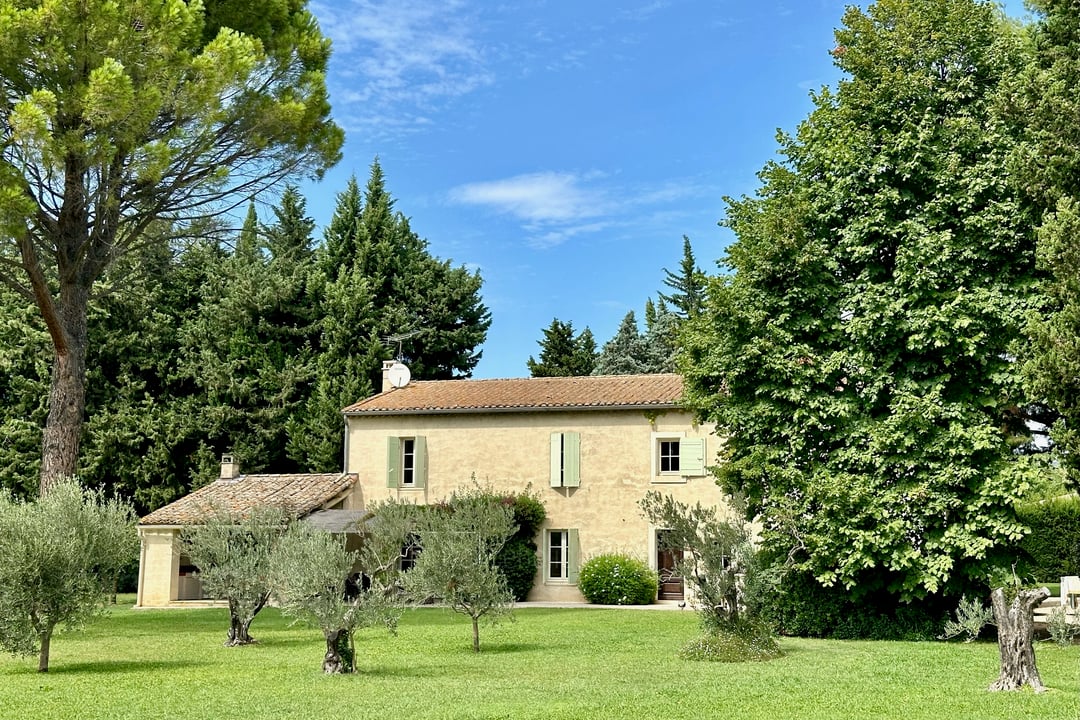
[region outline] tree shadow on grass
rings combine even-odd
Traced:
[[[117,674],[163,670],[174,670],[204,666],[208,664],[184,659],[166,660],[137,661],[131,660],[106,660],[90,662],[62,663],[51,665],[47,674],[42,676],[49,676],[79,674]]]
[[[543,645],[536,643],[519,643],[503,643],[481,644],[481,650],[479,656],[494,654],[515,653],[524,653],[549,650],[552,645]],[[470,654],[473,654],[470,649]]]

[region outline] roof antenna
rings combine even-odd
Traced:
[[[423,332],[423,328],[397,334],[385,336],[383,338],[384,343],[388,345],[395,342],[398,344],[397,352],[395,358],[398,362],[402,362],[402,344],[404,340],[411,338]]]

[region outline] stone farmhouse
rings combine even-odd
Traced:
[[[713,426],[699,423],[680,406],[683,379],[675,374],[410,382],[404,366],[387,362],[382,391],[344,409],[346,446],[343,473],[310,475],[242,475],[228,457],[219,480],[139,520],[142,547],[138,606],[165,606],[200,596],[192,567],[177,553],[175,539],[184,525],[195,521],[210,505],[239,511],[260,503],[279,504],[327,529],[341,531],[372,503],[391,498],[423,505],[444,500],[455,491],[477,485],[498,492],[532,491],[544,504],[548,515],[537,541],[541,558],[530,600],[585,602],[575,583],[580,563],[592,555],[616,550],[645,558],[661,575],[660,600],[682,600],[683,582],[671,572],[674,558],[657,543],[665,529],[651,526],[639,511],[638,502],[649,490],[658,490],[685,502],[726,507],[725,497],[708,471],[719,449]]]

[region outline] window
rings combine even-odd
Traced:
[[[409,533],[405,543],[402,548],[399,559],[399,569],[403,572],[410,570],[414,567],[422,549],[419,536],[413,533]]]
[[[660,460],[660,473],[677,473],[679,470],[679,456],[680,440],[661,440],[659,456]]]
[[[551,461],[550,483],[551,487],[580,487],[580,434],[576,432],[551,433],[550,457]]]
[[[574,529],[548,530],[545,552],[545,576],[548,581],[576,583],[578,574],[578,531]]]
[[[682,432],[652,433],[653,444],[652,451],[654,482],[684,482],[686,478],[706,475],[706,453],[705,438],[688,437]]]
[[[415,482],[415,438],[405,438],[401,440],[402,454],[402,469],[401,486],[414,486]]]
[[[389,437],[387,444],[387,487],[403,489],[417,489],[424,488],[426,484],[426,440],[422,435],[413,437]]]

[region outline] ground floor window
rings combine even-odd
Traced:
[[[554,580],[568,580],[568,534],[566,530],[553,530],[548,532],[548,578]]]
[[[556,529],[547,531],[545,541],[544,574],[546,580],[550,581],[576,584],[578,577],[579,551],[578,531],[574,529]]]

